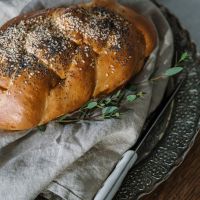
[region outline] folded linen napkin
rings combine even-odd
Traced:
[[[95,195],[116,164],[121,158],[122,154],[135,144],[146,118],[150,112],[154,110],[159,103],[164,93],[167,82],[162,80],[153,84],[149,82],[139,85],[137,88],[146,93],[144,97],[133,103],[128,104],[127,107],[132,110],[126,113],[121,120],[107,120],[100,122],[82,122],[65,126],[54,123],[49,123],[45,132],[41,132],[37,130],[31,130],[27,132],[7,134],[2,131],[0,135],[0,197],[4,200],[30,200],[35,198],[41,191],[45,197],[49,199],[82,200],[91,200]],[[135,7],[146,16],[153,21],[158,32],[158,45],[148,60],[143,70],[135,80],[138,82],[148,79],[154,72],[155,76],[166,70],[170,66],[173,54],[173,39],[170,27],[161,13],[153,3],[147,0],[127,0],[121,2]],[[6,1],[0,0],[0,18],[2,23],[20,13],[32,10],[72,4],[79,1],[53,0],[10,0]]]

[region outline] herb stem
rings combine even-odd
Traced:
[[[97,107],[102,109],[103,107],[99,105],[97,105]]]
[[[73,123],[79,121],[81,119],[66,119],[59,121],[59,120],[55,122],[62,123]]]
[[[166,76],[163,75],[150,79],[150,81],[154,81],[166,78]]]

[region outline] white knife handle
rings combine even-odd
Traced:
[[[118,163],[113,171],[108,178],[107,178],[102,187],[98,192],[94,199],[95,200],[111,200],[117,192],[128,172],[132,166],[133,166],[137,159],[137,154],[135,151],[129,150],[131,151],[127,151],[123,156],[123,157]]]

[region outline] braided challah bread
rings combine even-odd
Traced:
[[[0,32],[0,129],[9,130],[25,130],[48,122],[56,118],[65,114],[70,113],[78,109],[92,98],[107,94],[115,90],[125,84],[132,76],[136,74],[142,69],[145,60],[152,51],[155,45],[156,35],[152,24],[143,17],[131,9],[120,5],[113,1],[105,1],[94,1],[90,3],[81,4],[66,8],[57,8],[35,12],[14,18],[1,27]]]

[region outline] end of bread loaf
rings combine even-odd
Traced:
[[[122,86],[142,69],[146,58],[152,51],[155,46],[156,40],[156,34],[154,29],[150,22],[133,10],[118,4],[114,1],[111,4],[105,1],[94,1],[88,4],[81,4],[66,8],[59,8],[35,12],[15,18],[3,25],[0,30],[0,129],[9,130],[23,130],[32,128],[36,126],[41,125],[67,113],[71,113],[81,107],[91,98],[109,94],[118,88]]]

